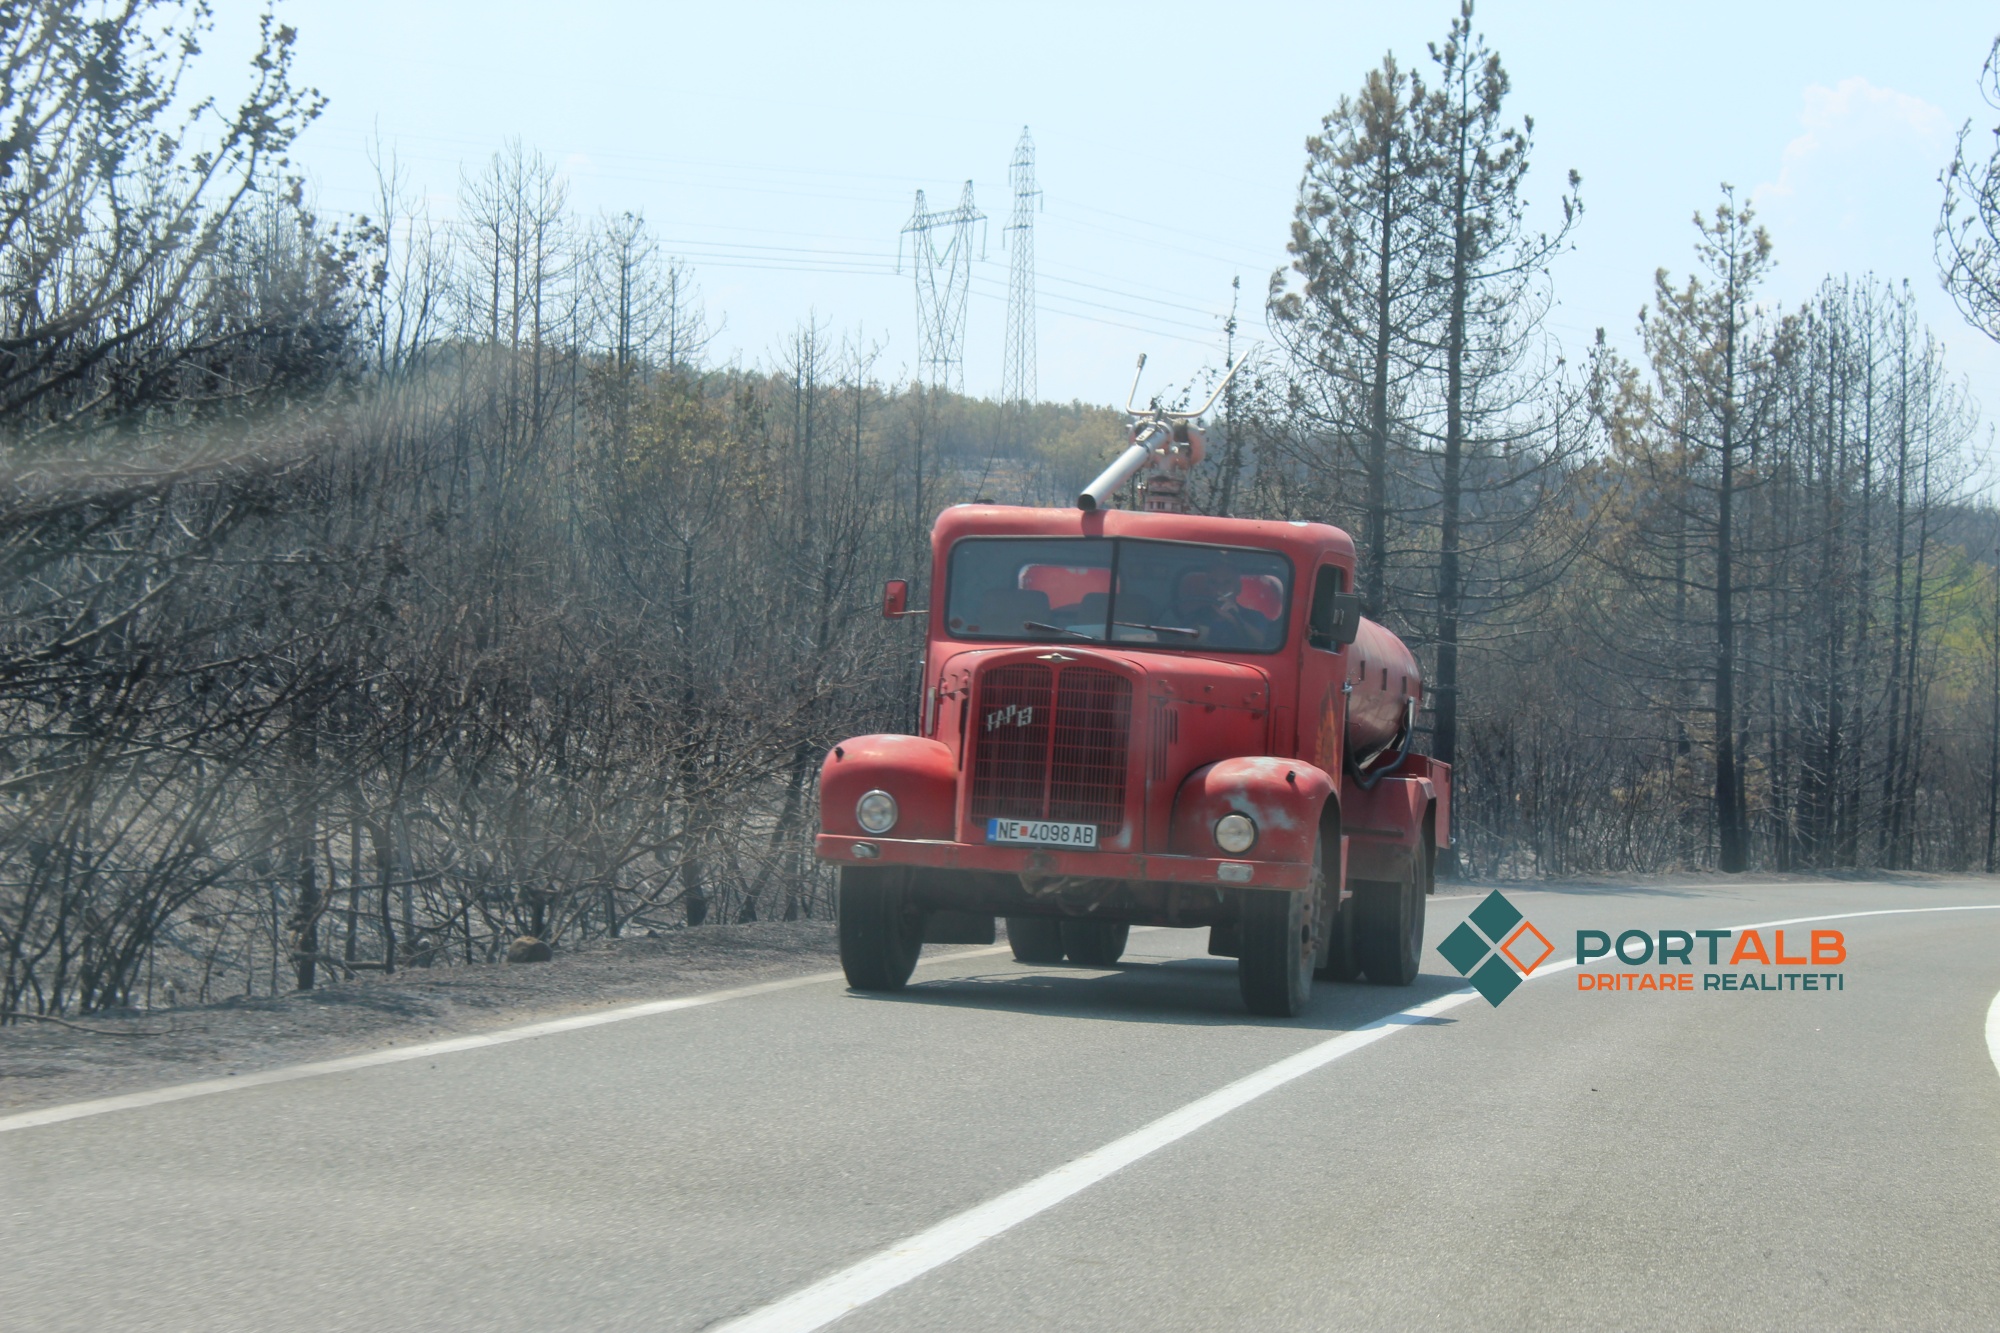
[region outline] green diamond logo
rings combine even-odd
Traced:
[[[1461,923],[1438,947],[1438,952],[1462,975],[1468,975],[1491,950],[1490,944],[1467,924]]]
[[[1521,984],[1521,978],[1508,963],[1496,955],[1469,977],[1471,984],[1492,1005],[1496,1007]]]
[[[1522,918],[1522,914],[1497,890],[1488,895],[1469,915],[1469,919],[1491,941],[1497,945]]]
[[[1492,891],[1438,946],[1438,951],[1492,1006],[1497,1006],[1519,986],[1527,973],[1546,959],[1552,945],[1531,963],[1524,963],[1502,944],[1524,919],[1523,914],[1498,891]],[[1521,934],[1532,932],[1537,940],[1547,946],[1547,940],[1529,923],[1522,927]]]

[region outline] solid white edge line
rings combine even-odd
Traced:
[[[715,1333],[799,1333],[818,1328],[941,1265],[1272,1090],[1366,1046],[1401,1027],[1430,1018],[1477,997],[1475,991],[1462,988],[1329,1039],[1238,1080],[1015,1189],[964,1212],[772,1304],[716,1328]]]
[[[472,1035],[262,1071],[174,1085],[138,1092],[53,1106],[0,1117],[0,1133],[70,1121],[113,1112],[160,1105],[249,1088],[274,1085],[497,1046],[775,992],[843,980],[843,972],[835,970],[692,995],[629,1005]],[[1008,944],[946,953],[920,960],[919,965],[1006,953]]]
[[[1729,928],[1734,931],[1760,930],[1781,926],[1890,915],[1911,915],[1971,911],[2000,911],[2000,904],[1973,904],[1924,908],[1880,909],[1791,918],[1743,925]]]
[[[1996,1073],[2000,1073],[2000,994],[1996,994],[1987,1014],[1985,1030],[1985,1036],[1989,1054],[1995,1066]]]
[[[776,1301],[713,1327],[710,1333],[811,1333],[954,1259],[1249,1102],[1403,1028],[1417,1024],[1477,997],[1470,988],[1450,992],[1324,1041],[1244,1077],[983,1204],[979,1204]],[[1787,919],[1728,928],[1739,931],[1853,918],[1958,911],[2000,911],[2000,903],[1927,908],[1880,909]],[[2000,1056],[2000,996],[1988,1014],[1987,1037],[1998,1068]],[[1535,969],[1524,982],[1576,968],[1576,957]]]

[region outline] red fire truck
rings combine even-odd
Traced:
[[[1392,632],[1359,615],[1353,540],[1330,524],[1205,517],[1184,512],[1186,476],[1201,459],[1200,414],[1154,408],[1136,416],[1127,452],[1066,509],[979,504],[950,507],[935,521],[929,605],[911,610],[902,580],[885,589],[884,615],[926,620],[919,734],[858,736],[833,747],[822,768],[819,858],[839,865],[839,943],[845,975],[856,990],[896,990],[908,982],[924,942],[992,943],[1000,916],[1016,959],[1107,968],[1122,956],[1131,924],[1209,928],[1209,953],[1237,959],[1243,1002],[1259,1015],[1295,1016],[1317,977],[1407,986],[1417,975],[1435,854],[1449,839],[1450,771],[1411,749],[1424,684],[1413,656]],[[1110,509],[1109,499],[1136,477],[1141,509]]]

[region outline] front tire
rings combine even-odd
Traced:
[[[1255,1015],[1285,1018],[1296,1017],[1303,1009],[1309,997],[1318,953],[1314,893],[1283,890],[1243,890],[1239,918],[1239,985],[1245,1005]]]
[[[923,915],[910,898],[905,871],[890,868],[845,866],[841,868],[838,907],[838,938],[842,967],[850,988],[861,991],[898,991],[905,986],[913,972],[922,947]]]
[[[1082,966],[1109,968],[1118,962],[1127,945],[1130,927],[1128,923],[1084,919],[1066,920],[1059,923],[1064,950],[1071,961]]]
[[[1051,917],[1006,917],[1008,941],[1014,957],[1019,962],[1034,965],[1053,965],[1063,962],[1065,950],[1062,922]]]
[[[1400,882],[1357,882],[1355,894],[1355,955],[1370,984],[1406,986],[1415,981],[1420,969],[1426,901],[1425,886],[1414,865],[1406,864]]]

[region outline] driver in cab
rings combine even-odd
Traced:
[[[1176,583],[1175,607],[1182,624],[1200,633],[1199,643],[1214,648],[1265,651],[1279,647],[1283,628],[1277,621],[1241,602],[1242,577],[1226,567],[1213,567],[1185,572]]]

